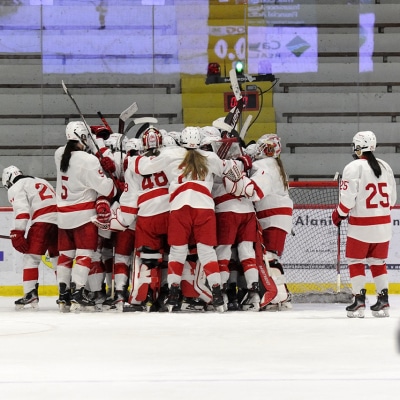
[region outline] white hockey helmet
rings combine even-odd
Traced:
[[[163,146],[167,147],[171,147],[176,146],[178,145],[176,141],[173,137],[168,134],[167,133],[164,137],[163,135]]]
[[[275,134],[267,134],[263,135],[258,139],[256,143],[257,147],[256,158],[260,158],[269,157],[277,158],[280,156],[282,149],[280,138]]]
[[[197,148],[200,146],[201,142],[201,137],[200,128],[198,127],[189,126],[189,127],[184,128],[181,134],[180,142],[181,146],[186,148],[193,149]]]
[[[358,156],[361,156],[362,153],[370,151],[373,152],[376,148],[377,142],[375,134],[371,131],[359,131],[353,138],[352,144],[353,148],[353,152]]]
[[[4,187],[8,190],[14,183],[17,176],[22,175],[22,171],[17,167],[12,165],[3,170],[2,177],[2,183]]]
[[[128,140],[125,147],[128,154],[131,151],[139,153],[141,153],[143,150],[142,140],[138,138],[132,138]]]
[[[216,128],[212,126],[205,126],[207,127],[202,127],[200,128],[201,138],[201,146],[206,146],[210,144],[214,141],[221,140],[221,135],[220,131]]]
[[[70,122],[69,122],[66,128],[66,136],[67,140],[70,140],[79,141],[86,145],[88,137],[88,131],[83,121],[72,121]]]
[[[168,131],[168,135],[172,137],[176,142],[178,145],[180,142],[181,132],[177,131],[170,131],[169,133]]]
[[[104,140],[104,144],[110,149],[113,151],[124,151],[126,147],[126,143],[128,140],[126,136],[119,133],[111,133],[108,139]]]

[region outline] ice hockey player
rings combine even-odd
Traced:
[[[354,160],[345,166],[340,184],[340,200],[339,204],[332,214],[332,221],[338,227],[341,221],[348,218],[348,228],[346,246],[346,257],[348,264],[354,300],[353,304],[346,307],[347,316],[351,318],[355,317],[363,318],[365,314],[366,288],[366,279],[365,264],[369,265],[377,293],[377,302],[370,307],[374,317],[389,317],[388,280],[386,261],[389,249],[389,242],[392,235],[391,210],[396,202],[396,184],[392,170],[388,163],[374,156],[377,143],[375,134],[371,131],[361,131],[354,136],[352,143]]]
[[[27,304],[36,310],[39,301],[38,288],[39,267],[42,255],[48,251],[52,264],[56,267],[58,254],[57,245],[57,211],[55,190],[49,182],[43,179],[23,174],[18,167],[11,165],[3,170],[2,177],[2,182],[7,191],[8,199],[12,206],[14,215],[14,228],[10,231],[10,236],[13,247],[23,254],[23,282],[24,296],[15,302],[16,310],[23,309]]]
[[[88,146],[87,141],[90,134],[85,123],[78,121],[71,121],[66,128],[66,134],[67,144],[57,149],[55,153],[55,161],[57,172],[57,186],[56,186],[59,235],[58,242],[60,254],[57,267],[57,278],[59,285],[59,305],[62,312],[71,301],[71,311],[78,311],[84,306],[94,310],[94,304],[89,298],[85,287],[91,265],[92,256],[98,245],[98,229],[91,219],[97,215],[97,219],[105,223],[111,218],[110,201],[117,193],[117,189],[112,179],[106,177],[97,157],[86,152]],[[71,267],[75,258],[75,267]],[[69,297],[69,288],[72,292]]]
[[[258,139],[254,149],[252,149],[254,160],[249,177],[244,176],[241,184],[237,186],[235,194],[244,196],[254,201],[257,216],[262,230],[263,243],[266,250],[270,273],[278,289],[277,295],[265,309],[270,310],[284,310],[292,308],[290,294],[286,284],[283,266],[279,260],[284,250],[284,246],[287,233],[291,232],[293,203],[289,196],[287,178],[283,164],[280,158],[281,148],[281,139],[275,134],[265,134]]]

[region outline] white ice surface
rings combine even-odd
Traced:
[[[43,400],[83,399],[182,400],[268,399],[285,400],[376,399],[383,400],[400,398],[400,354],[397,348],[397,335],[400,318],[400,295],[391,295],[391,318],[373,318],[367,306],[365,319],[350,319],[346,317],[345,304],[295,304],[293,310],[282,312],[244,312],[189,314],[169,313],[96,313],[62,314],[57,311],[54,297],[41,297],[39,311],[24,310],[18,312],[14,310],[14,298],[0,296],[0,399]],[[370,304],[375,297],[369,296]]]

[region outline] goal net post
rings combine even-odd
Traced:
[[[285,249],[281,259],[285,273],[287,284],[293,298],[293,302],[350,303],[352,298],[349,274],[344,255],[347,229],[347,220],[343,221],[339,229],[332,222],[331,218],[332,212],[338,203],[339,195],[339,181],[317,181],[289,182],[289,194],[294,203],[293,214],[293,232],[286,237]]]

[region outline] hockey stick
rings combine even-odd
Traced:
[[[337,250],[336,269],[337,275],[336,288],[336,292],[340,294],[341,288],[341,273],[340,268],[341,257],[340,253],[341,249],[341,234],[340,230],[341,224],[340,222],[337,228]],[[338,200],[340,204],[340,176],[339,172],[336,172],[334,179],[334,180],[338,182]]]
[[[113,132],[112,129],[103,115],[99,110],[97,113],[99,117],[105,126],[111,133]]]
[[[91,140],[98,153],[100,158],[104,158],[102,153],[101,152],[97,143],[93,137],[90,128],[85,119],[76,101],[72,95],[69,91],[63,80],[62,81],[62,87],[64,91],[68,96],[70,98],[79,114],[87,130],[88,134],[88,136]],[[120,191],[116,177],[114,175],[110,174],[110,178],[111,178],[118,193],[120,193]],[[84,142],[83,144],[87,147],[87,146]]]
[[[64,91],[69,97],[73,103],[85,126],[87,130],[88,134],[94,145],[99,154],[102,156],[99,148],[97,144],[92,135],[91,130],[84,117],[76,101],[68,89],[63,80],[62,81],[62,87]]]
[[[11,237],[6,235],[0,235],[0,239],[11,239]]]
[[[124,132],[124,135],[126,135],[129,131],[132,128],[137,125],[148,123],[151,124],[157,124],[159,120],[153,117],[140,117],[142,118],[138,118],[134,119],[129,123]]]
[[[129,117],[130,118],[133,115],[138,111],[138,107],[136,102],[133,102],[128,108],[121,112],[121,113],[119,117],[119,122],[118,133],[119,133],[123,134],[125,125],[125,123]]]
[[[234,94],[236,101],[236,106],[230,110],[224,121],[234,129],[239,121],[242,112],[244,107],[244,100],[242,96],[240,87],[235,69],[231,69],[229,72],[230,81],[232,90]]]
[[[248,115],[242,127],[239,135],[240,139],[244,140],[244,139],[246,135],[253,117],[251,114],[249,115]]]

